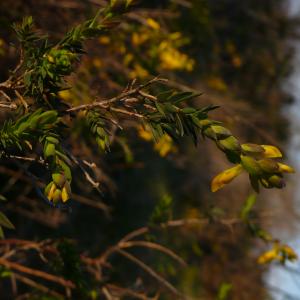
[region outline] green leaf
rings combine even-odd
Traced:
[[[160,114],[165,117],[166,116],[163,106],[157,102],[155,102],[155,105]]]
[[[182,92],[180,93],[176,93],[167,99],[175,104],[177,104],[181,102],[186,101],[193,98],[200,96],[203,93],[186,92]]]
[[[226,283],[222,283],[221,287],[219,288],[218,297],[217,295],[217,300],[224,300],[229,299],[229,294],[232,289],[232,284]]]
[[[257,200],[257,195],[253,193],[254,194],[250,194],[247,199],[242,208],[241,213],[240,215],[243,220],[247,220],[251,211]]]
[[[44,150],[44,154],[45,158],[47,158],[55,155],[56,152],[55,145],[51,143],[46,143],[45,149]]]
[[[1,195],[0,196],[0,201],[7,201],[7,198],[5,196]]]
[[[0,213],[0,226],[7,227],[5,228],[11,229],[15,229],[14,225],[13,225],[7,217],[1,212]]]
[[[182,121],[179,116],[180,115],[176,114],[176,120],[175,118],[176,125],[178,129],[180,136],[184,136],[184,130],[183,126]]]

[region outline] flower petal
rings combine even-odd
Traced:
[[[289,165],[281,164],[283,163],[278,163],[279,169],[280,172],[285,173],[295,173],[295,170],[291,167]]]
[[[240,164],[236,165],[236,166],[226,170],[220,173],[216,176],[213,179],[211,185],[211,191],[214,192],[222,188],[222,187],[230,182],[242,172],[243,168]]]
[[[281,152],[277,147],[270,145],[261,145],[264,149],[265,150],[263,154],[264,157],[267,158],[280,158],[282,157],[282,153]]]

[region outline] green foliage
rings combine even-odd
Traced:
[[[101,113],[94,110],[90,110],[86,115],[87,122],[91,132],[97,144],[102,151],[108,151],[110,148],[110,141],[109,136],[110,134],[107,128],[108,128],[108,122],[106,117],[102,115],[101,114]]]
[[[149,219],[150,224],[152,224],[152,225],[164,223],[172,219],[172,210],[173,200],[171,196],[170,195],[166,193],[167,194],[163,194],[161,198],[155,207],[153,212]]]
[[[230,292],[232,289],[232,285],[228,283],[222,283],[219,290],[217,298],[217,300],[224,300],[229,299],[230,293]]]
[[[87,134],[91,136],[102,152],[109,152],[113,147],[113,143],[119,143],[124,151],[126,163],[133,163],[133,153],[127,142],[132,128],[138,129],[142,126],[151,130],[154,140],[158,142],[165,135],[172,142],[180,143],[187,136],[197,145],[200,140],[210,139],[234,166],[215,177],[211,187],[212,191],[216,191],[235,178],[243,171],[247,173],[254,190],[259,193],[260,187],[271,188],[284,188],[284,173],[293,173],[292,168],[277,161],[283,156],[276,147],[268,145],[242,144],[223,123],[210,119],[210,112],[219,107],[214,105],[197,107],[191,103],[200,95],[193,92],[183,92],[164,86],[164,81],[157,78],[137,84],[137,80],[130,83],[118,96],[104,100],[93,100],[86,103],[85,94],[76,108],[74,100],[64,104],[60,92],[73,89],[67,82],[68,77],[80,70],[79,62],[85,53],[84,43],[89,39],[98,37],[118,24],[122,15],[133,2],[129,0],[112,0],[106,9],[100,10],[94,18],[81,23],[73,28],[59,41],[53,41],[47,37],[36,33],[32,17],[24,18],[22,24],[14,27],[22,48],[20,63],[6,82],[2,83],[4,95],[16,95],[20,103],[16,114],[10,114],[0,130],[0,148],[2,157],[17,158],[16,154],[29,155],[31,160],[33,155],[42,153],[38,160],[49,173],[50,179],[44,190],[44,195],[55,208],[72,198],[71,189],[72,180],[77,178],[71,169],[76,163],[83,172],[85,177],[94,188],[99,185],[90,175],[96,168],[94,163],[84,162],[89,169],[85,170],[73,155],[82,153],[74,144],[70,147],[64,140],[69,136],[75,139]],[[100,289],[89,292],[87,287],[89,282],[83,271],[84,256],[80,256],[72,243],[64,240],[53,248],[49,247],[58,257],[53,266],[57,273],[77,286],[74,294],[95,299],[101,294]],[[147,225],[159,228],[159,224],[173,220],[173,194],[164,194],[158,202]],[[239,216],[253,235],[267,241],[272,239],[257,223],[252,221],[252,209],[256,201],[255,194],[249,196]],[[129,241],[125,239],[115,248],[150,245],[155,249],[170,254],[169,250],[155,243],[158,239],[143,241]],[[108,266],[100,260],[86,259],[88,265],[87,269],[96,273]],[[229,299],[232,285],[224,282],[219,289],[217,300]],[[217,207],[210,212],[209,219],[211,223],[218,222],[226,211]],[[13,225],[4,214],[0,213],[0,236],[3,236],[2,227],[12,229]],[[74,134],[73,125],[78,119],[86,124],[79,137]],[[193,245],[196,256],[204,257],[206,251],[196,241]],[[117,86],[129,78],[121,78],[123,73],[119,69],[118,74],[113,74]],[[158,30],[160,26],[150,19],[144,21],[152,29]],[[288,251],[280,249],[284,260],[295,255],[288,256]],[[190,214],[192,221],[201,215],[194,211]],[[165,58],[170,59],[175,48],[171,48]],[[174,268],[168,267],[170,275],[176,273]],[[148,267],[138,262],[137,264],[149,272]],[[88,96],[94,96],[97,91],[93,90]],[[172,257],[178,260],[177,256],[171,252]],[[194,269],[192,277],[198,272]],[[95,282],[97,287],[103,283]],[[206,23],[202,15],[201,22]],[[235,65],[240,61],[235,58]],[[52,299],[45,296],[41,299]],[[104,96],[110,95],[110,90]],[[160,270],[165,271],[162,265]]]
[[[257,195],[255,194],[250,194],[246,200],[242,208],[240,215],[242,220],[246,221],[248,219],[253,207],[255,204],[257,200]]]
[[[57,112],[55,111],[42,111],[42,109],[38,109],[31,113],[26,114],[20,118],[15,122],[11,119],[5,122],[0,132],[0,146],[2,151],[8,151],[11,147],[17,146],[21,151],[25,148],[32,147],[30,143],[31,141],[34,142],[55,128],[57,121],[58,123]]]

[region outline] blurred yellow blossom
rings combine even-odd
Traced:
[[[133,69],[130,73],[130,75],[129,73],[130,78],[134,79],[135,78],[140,78],[142,79],[148,77],[149,75],[148,71],[145,69],[139,64],[134,64]]]
[[[101,59],[99,58],[95,58],[93,61],[93,65],[97,68],[101,68],[103,64],[102,63]]]
[[[150,130],[147,127],[146,129],[142,126],[141,125],[138,129],[138,133],[139,137],[140,137],[144,140],[146,141],[150,141],[153,140],[153,136]]]
[[[107,36],[100,36],[98,40],[100,44],[106,45],[110,43],[111,42],[109,37]]]
[[[237,68],[240,68],[242,65],[242,61],[240,56],[238,55],[234,55],[232,58],[232,65]]]
[[[161,157],[165,157],[167,155],[172,152],[176,152],[176,149],[171,138],[171,137],[166,134],[164,134],[158,141],[154,146],[154,149],[158,152]]]
[[[257,260],[259,264],[266,264],[276,260],[282,263],[283,263],[287,260],[292,261],[296,260],[298,257],[294,250],[289,246],[284,244],[285,245],[281,245],[278,241],[276,241],[271,249],[265,252],[261,255],[259,256]]]
[[[149,35],[145,32],[137,33],[139,32],[134,32],[131,37],[132,43],[134,46],[138,46],[144,43],[148,40],[149,40]]]
[[[277,249],[272,249],[270,250],[265,252],[261,255],[259,256],[258,260],[257,260],[259,264],[266,264],[272,262],[273,260],[280,259],[280,257]]]
[[[4,40],[0,38],[0,55],[4,55],[5,53],[5,47],[4,49],[5,45],[5,41]]]
[[[223,92],[227,91],[227,86],[226,84],[221,78],[217,77],[210,77],[207,81],[207,83],[209,87],[218,91]]]
[[[160,137],[158,141],[154,144],[154,150],[159,153],[160,157],[164,157],[170,153],[173,152],[173,153],[177,151],[176,147],[175,147],[171,138],[171,137],[166,134],[164,134],[164,135]],[[140,137],[144,140],[149,142],[154,140],[151,130],[147,127],[145,128],[141,126],[138,129],[138,133]]]
[[[171,70],[181,70],[192,71],[194,67],[194,60],[189,58],[186,54],[182,53],[171,45],[168,41],[165,41],[161,42],[158,49],[159,53],[159,57],[161,62],[161,67],[162,69]]]
[[[151,18],[147,18],[146,22],[148,26],[155,30],[159,30],[160,28],[160,27],[159,23],[155,21],[155,20]]]
[[[70,90],[63,90],[59,92],[59,94],[60,98],[61,98],[66,101],[70,100],[72,97]]]

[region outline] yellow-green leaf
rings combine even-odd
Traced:
[[[14,226],[6,216],[1,212],[0,213],[0,226],[1,226],[5,227],[9,229],[13,229],[15,228]]]

